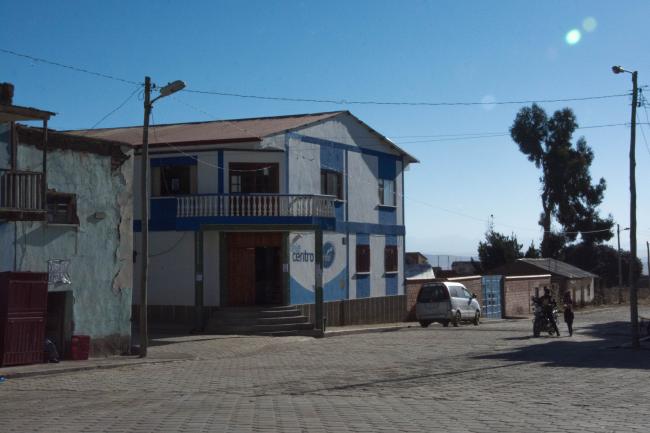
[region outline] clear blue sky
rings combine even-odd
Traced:
[[[631,89],[630,75],[613,75],[609,68],[615,64],[639,70],[641,84],[650,84],[650,58],[648,54],[650,1],[560,1],[537,2],[505,1],[313,1],[228,1],[158,2],[130,1],[3,2],[0,8],[0,47],[137,81],[149,74],[159,85],[178,78],[187,82],[189,88],[274,96],[385,101],[458,101],[552,99],[624,93]],[[411,166],[406,178],[407,249],[436,254],[476,255],[476,245],[483,237],[489,215],[493,213],[496,230],[515,233],[525,245],[541,236],[537,222],[540,211],[538,172],[507,136],[488,138],[407,143],[425,139],[408,137],[448,134],[507,132],[520,105],[460,107],[398,107],[276,102],[183,93],[155,105],[155,122],[166,123],[347,109],[418,157],[422,163]],[[122,102],[133,90],[133,86],[42,64],[0,53],[0,80],[16,83],[15,103],[58,112],[51,124],[56,129],[89,128]],[[629,219],[628,165],[629,127],[623,126],[580,130],[596,154],[591,175],[606,178],[608,186],[601,210],[627,227]],[[629,122],[630,100],[624,98],[542,105],[549,113],[566,105],[573,108],[582,126]],[[650,153],[639,128],[637,146],[639,255],[645,257],[645,241],[650,239]],[[99,126],[135,125],[142,122],[141,102],[134,98]],[[572,29],[581,30],[580,42],[569,46],[565,35]],[[639,118],[646,122],[644,110],[640,108]],[[650,126],[645,126],[645,134],[650,141]],[[623,247],[630,244],[624,235]]]

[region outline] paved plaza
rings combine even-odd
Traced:
[[[199,336],[156,339],[150,355],[165,362],[30,377],[10,378],[0,385],[0,430],[4,432],[177,432],[211,431],[218,432],[387,432],[400,431],[501,432],[505,431],[592,432],[647,432],[650,428],[650,350],[635,351],[626,347],[628,309],[610,308],[576,314],[576,334],[569,338],[562,322],[562,337],[531,338],[530,320],[507,321],[444,328],[437,324],[425,329],[415,326],[390,332],[348,335],[322,339],[297,337],[277,338],[227,336]],[[650,315],[647,307],[641,315]]]

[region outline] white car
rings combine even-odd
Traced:
[[[462,321],[472,321],[477,327],[480,321],[481,309],[475,295],[470,293],[462,284],[453,282],[433,282],[423,284],[418,295],[416,306],[416,317],[422,327],[427,327],[434,322],[438,322],[447,327],[451,322],[455,327]]]

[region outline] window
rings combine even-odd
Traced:
[[[342,186],[342,174],[334,171],[329,170],[321,169],[321,194],[334,196],[341,200],[343,199]]]
[[[46,197],[47,205],[47,221],[51,224],[66,224],[79,225],[79,220],[77,214],[76,199],[76,195],[72,194],[53,192],[48,192]]]
[[[356,273],[370,273],[370,250],[369,245],[357,245],[356,250]]]
[[[384,253],[384,268],[385,272],[398,272],[398,257],[397,246],[393,245],[385,246]]]
[[[449,296],[446,289],[443,285],[437,284],[435,285],[423,285],[418,296],[417,302],[421,303],[426,302],[438,302],[448,300]]]
[[[473,298],[472,297],[470,293],[466,290],[463,289],[463,294],[464,298],[469,299]]]
[[[279,169],[277,163],[229,163],[229,189],[230,193],[242,193],[246,194],[255,193],[279,193]]]
[[[396,206],[395,183],[393,180],[383,179],[378,179],[379,193],[379,204],[387,206]]]
[[[173,165],[165,166],[160,166],[152,167],[151,173],[152,196],[174,196],[196,194],[197,176],[196,165]]]

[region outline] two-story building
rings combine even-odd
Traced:
[[[318,239],[322,238],[322,281],[325,302],[399,296],[404,294],[404,172],[407,166],[417,160],[347,111],[154,126],[150,128],[150,262],[148,299],[153,319],[189,318],[198,306],[205,308],[263,305],[305,305],[314,303],[314,290],[318,269],[315,265]],[[142,126],[74,132],[88,136],[142,145]],[[135,304],[139,298],[140,201],[135,194]],[[136,150],[135,191],[139,191],[139,157]]]
[[[72,335],[88,335],[91,340],[91,354],[120,353],[130,350],[131,323],[132,275],[132,199],[133,149],[127,144],[94,138],[77,136],[47,129],[48,120],[54,113],[12,104],[13,86],[0,83],[0,225],[0,272],[17,273],[38,273],[48,279],[47,316],[45,335],[54,340],[61,355],[69,350]],[[30,338],[31,332],[23,332],[17,320],[12,331],[18,338]],[[39,121],[43,127],[27,127],[16,122]]]

